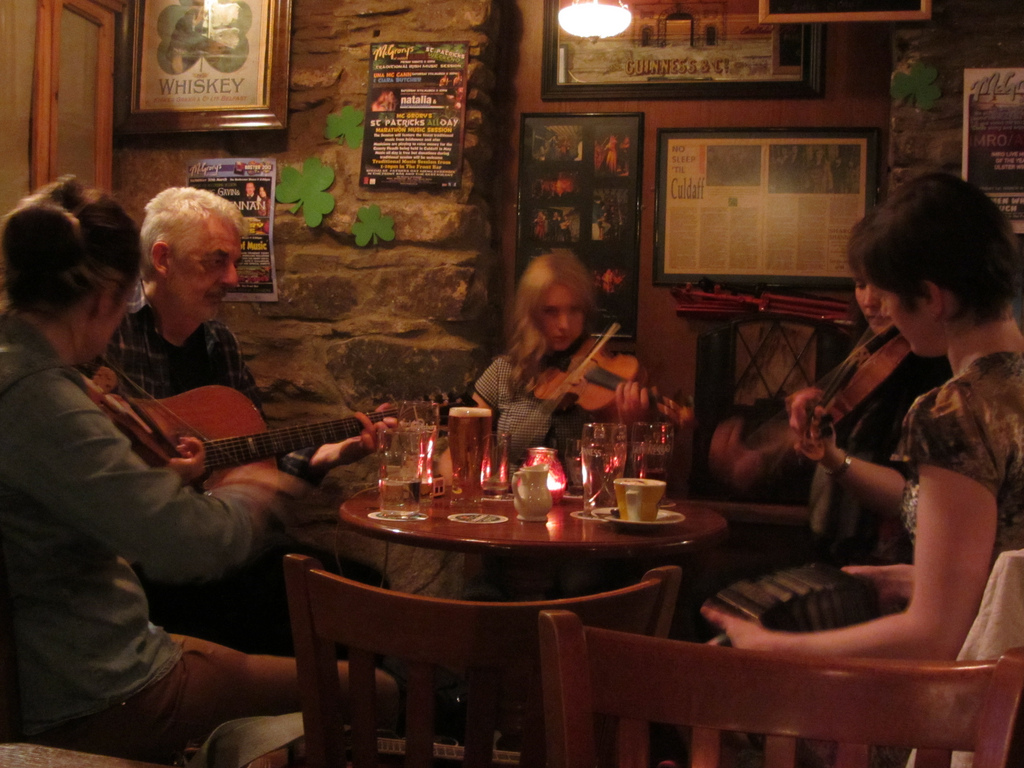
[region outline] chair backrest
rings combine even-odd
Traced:
[[[1020,715],[1024,693],[1024,647],[1010,651],[997,662],[937,662],[843,658],[771,653],[637,636],[585,626],[570,612],[544,612],[540,617],[541,657],[550,768],[590,768],[610,762],[624,768],[648,768],[646,745],[620,739],[614,750],[596,746],[595,715],[626,725],[635,737],[638,721],[689,726],[691,767],[712,768],[721,765],[723,733],[764,734],[765,768],[794,767],[797,737],[838,742],[836,768],[868,768],[870,745],[917,748],[917,767],[949,765],[950,750],[974,751],[974,768],[1007,768],[1024,765],[1024,727]]]
[[[3,552],[3,543],[0,539],[0,744],[21,741],[21,714],[19,684],[13,618],[13,608],[8,581],[6,564]]]
[[[463,760],[466,768],[492,765],[501,685],[514,673],[527,697],[523,712],[521,765],[544,765],[543,711],[539,681],[538,614],[547,607],[575,610],[588,624],[666,636],[672,620],[682,573],[676,565],[650,570],[637,585],[581,598],[537,602],[491,603],[430,598],[371,587],[321,570],[316,559],[290,554],[285,559],[285,572],[297,663],[308,761],[311,768],[343,766],[346,760],[338,677],[335,672],[337,643],[348,650],[351,762],[357,768],[377,765],[374,661],[380,656],[394,657],[403,661],[408,674],[405,727],[405,766],[417,768],[434,763],[434,672],[439,668],[465,674],[467,714]]]

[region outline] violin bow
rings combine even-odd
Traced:
[[[543,408],[546,415],[550,416],[557,408],[565,395],[585,372],[586,368],[597,354],[610,339],[621,327],[619,323],[613,322],[586,356],[580,362],[574,369],[565,376],[561,384],[557,387],[549,398],[544,401]]]

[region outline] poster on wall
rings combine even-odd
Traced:
[[[987,192],[1011,222],[1015,233],[1024,233],[1024,67],[993,69],[965,69],[963,115],[963,177]]]
[[[613,323],[621,325],[617,337],[630,339],[636,336],[639,269],[640,184],[642,175],[643,113],[602,113],[598,114],[538,113],[521,116],[516,280],[535,256],[562,248],[574,252],[591,273],[597,301],[597,331],[602,331]]]
[[[360,186],[403,186],[454,188],[460,186],[466,108],[468,43],[462,42],[441,43],[377,43],[370,46],[370,63],[360,178]]]
[[[241,237],[241,258],[237,264],[238,286],[224,297],[228,301],[249,301],[270,302],[278,300],[273,248],[273,221],[276,173],[276,160],[272,158],[218,158],[198,161],[188,169],[188,186],[206,189],[231,202],[239,208],[247,225],[247,233]]]

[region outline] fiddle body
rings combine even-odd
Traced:
[[[575,404],[590,412],[601,411],[614,404],[615,390],[620,383],[637,380],[642,382],[645,376],[636,358],[626,354],[611,355],[601,349],[595,350],[596,341],[591,339],[582,345],[579,351],[570,359],[566,371],[554,366],[542,371],[534,388],[534,395],[540,400],[551,400],[557,397],[556,408],[567,408]]]
[[[867,399],[896,369],[910,353],[910,346],[904,337],[891,327],[856,348],[843,364],[829,375],[830,380],[817,401],[811,400],[807,402],[805,415],[807,427],[800,439],[799,449],[812,460],[819,461],[824,453],[823,439],[831,437],[835,425]]]

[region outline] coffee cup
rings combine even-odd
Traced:
[[[615,492],[620,519],[637,522],[651,522],[657,519],[659,501],[663,498],[666,488],[665,481],[646,478],[619,478],[614,481]]]

